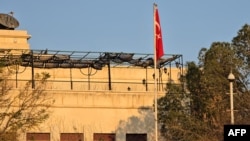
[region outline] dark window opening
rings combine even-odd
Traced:
[[[94,133],[94,141],[115,141],[115,134],[113,133]]]
[[[83,141],[83,133],[61,133],[60,136],[60,141]]]
[[[126,141],[147,141],[147,134],[126,134]]]
[[[27,133],[26,140],[29,141],[50,141],[50,133]]]

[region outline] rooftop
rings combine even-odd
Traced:
[[[14,49],[0,49],[0,59],[4,65],[8,66],[17,64],[25,67],[44,68],[86,68],[91,67],[95,69],[100,70],[106,65],[113,67],[150,67],[154,68],[154,54],[127,53],[121,52],[97,52],[71,51],[49,50],[29,50],[20,49],[22,50]],[[165,54],[157,63],[157,68],[161,68],[173,63],[177,65],[183,65],[182,59],[182,55],[178,54]]]

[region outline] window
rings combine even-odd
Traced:
[[[83,141],[83,133],[61,133],[60,136],[60,141]]]
[[[147,141],[147,134],[126,134],[126,141]]]
[[[0,136],[0,141],[17,141],[17,134],[13,132],[9,133],[2,133]]]
[[[29,141],[50,141],[50,133],[27,133],[26,140]]]
[[[94,141],[115,141],[115,134],[113,133],[94,133]]]

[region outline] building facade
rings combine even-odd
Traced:
[[[2,29],[0,32],[0,59],[6,59],[5,70],[13,72],[10,79],[8,80],[12,82],[12,89],[13,93],[18,92],[28,81],[32,81],[32,88],[36,87],[36,82],[35,75],[44,72],[50,74],[45,90],[48,95],[52,96],[55,102],[50,109],[50,116],[48,120],[35,129],[20,134],[19,140],[24,141],[106,141],[153,141],[155,137],[154,107],[155,89],[159,97],[164,96],[166,92],[166,82],[179,83],[179,79],[183,74],[182,55],[172,55],[164,56],[165,60],[157,68],[156,73],[152,64],[152,54],[127,54],[121,53],[66,51],[36,50],[31,50],[28,41],[31,37],[25,30],[10,30]]]

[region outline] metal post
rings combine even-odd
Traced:
[[[17,63],[18,62],[15,62],[16,72],[15,71],[16,75],[16,89],[18,86],[18,73],[19,67]]]
[[[158,97],[157,82],[157,76],[156,74],[157,70],[156,72],[157,65],[156,50],[156,46],[155,46],[156,44],[155,35],[153,35],[154,37],[154,105],[155,103],[154,108],[154,110],[155,114],[154,112],[155,128],[155,141],[158,141],[158,107],[157,109],[158,105]],[[153,9],[153,13],[154,13],[153,17],[154,25],[153,23],[154,34],[156,33],[155,30],[156,32],[155,27],[155,11],[157,7],[156,3],[155,5],[154,3]]]
[[[231,120],[231,124],[234,124],[234,112],[233,97],[233,81],[235,80],[235,76],[231,73],[233,72],[231,71],[228,77],[228,79],[230,83],[230,106]]]
[[[111,81],[111,74],[110,63],[110,59],[107,65],[108,65],[108,84],[109,90],[112,90]]]
[[[36,88],[35,87],[35,83],[34,72],[34,61],[33,50],[31,50],[31,64],[32,78],[32,89]]]
[[[233,97],[233,83],[234,82],[230,81],[230,105],[231,119],[231,124],[234,124],[234,110]]]
[[[70,67],[70,80],[71,90],[73,90],[73,86],[72,75],[72,67]]]
[[[148,75],[147,66],[146,68],[146,79],[145,83],[146,87],[146,91],[148,91]]]

